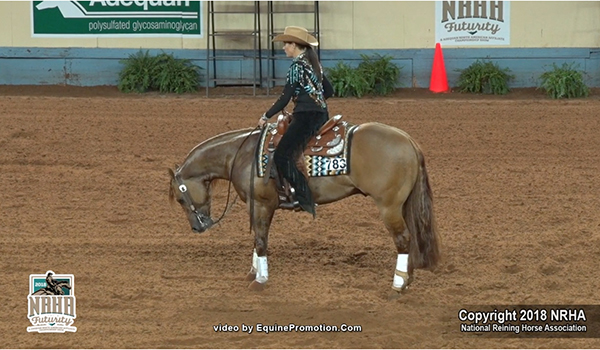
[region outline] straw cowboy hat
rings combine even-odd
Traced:
[[[308,32],[306,28],[294,26],[287,26],[285,29],[283,34],[278,35],[273,38],[272,42],[292,42],[297,43],[308,46],[318,46],[318,42],[316,38],[310,34]]]

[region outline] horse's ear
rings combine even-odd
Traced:
[[[173,177],[174,179],[175,175],[172,169],[170,168],[168,168],[169,175],[170,175],[172,179]]]

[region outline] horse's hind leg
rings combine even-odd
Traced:
[[[402,204],[395,200],[384,203],[377,203],[383,220],[386,227],[392,236],[398,253],[396,267],[393,279],[392,289],[399,292],[404,290],[412,281],[413,276],[413,268],[409,263],[409,255],[410,235],[402,215]]]

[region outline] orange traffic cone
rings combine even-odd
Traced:
[[[448,92],[449,90],[446,72],[444,62],[442,51],[440,43],[436,43],[434,58],[433,62],[432,71],[429,90],[435,93]]]

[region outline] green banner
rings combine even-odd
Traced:
[[[154,1],[142,0],[129,1],[125,0],[103,1],[32,1],[32,36],[51,36],[55,37],[86,36],[202,36],[201,9],[201,1],[168,1],[158,0]]]

